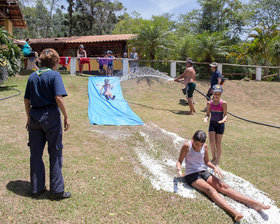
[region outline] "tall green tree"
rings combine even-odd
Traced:
[[[274,25],[279,25],[280,23],[280,0],[250,0],[248,4],[247,5],[247,13],[249,16],[249,21],[251,21],[253,27],[258,26],[256,25],[262,24],[266,26],[266,27],[270,27]]]
[[[230,51],[229,58],[234,60],[238,63],[258,65],[280,65],[280,28],[275,25],[270,27],[264,26],[259,25],[251,30],[249,35],[247,41],[240,45],[236,45],[232,46]],[[268,69],[264,69],[265,74],[268,74],[269,70]]]
[[[68,19],[69,17],[68,23],[69,31],[68,35],[71,36],[72,36],[73,30],[73,11],[75,3],[75,1],[73,0],[67,0],[68,4],[69,4],[67,9],[68,13]]]
[[[142,59],[154,60],[157,59],[164,59],[164,58],[168,59],[173,58],[174,54],[173,50],[175,49],[175,36],[173,31],[172,33],[172,29],[174,22],[172,22],[168,16],[154,16],[151,21],[143,21],[143,24],[139,27],[137,39],[132,40],[131,44],[137,47],[139,53]]]
[[[280,31],[278,27],[274,25],[269,28],[270,27],[262,26],[258,26],[252,29],[252,30],[248,38],[251,41],[248,46],[254,56],[259,63],[261,63],[265,65],[269,65],[270,61],[271,61],[272,57],[270,50],[272,42],[273,39],[278,35]]]
[[[129,13],[124,13],[124,15],[120,17],[120,19],[118,23],[116,24],[112,33],[117,34],[134,34],[138,33],[139,28],[145,23],[145,20],[140,17],[140,14],[134,11],[133,13],[132,11],[132,15],[127,14]]]
[[[124,7],[121,2],[117,1],[105,0],[77,0],[76,10],[80,16],[76,16],[76,19],[83,19],[80,21],[84,24],[84,28],[79,35],[90,34],[95,34],[99,35],[111,33],[114,28],[114,26],[118,21],[118,17],[117,13],[121,13]],[[80,25],[80,23],[75,23],[78,24]]]
[[[196,9],[189,13],[180,15],[177,25],[179,31],[178,35],[185,34],[191,32],[197,34],[206,31],[211,33],[225,31],[228,33],[227,37],[234,40],[239,38],[237,37],[241,34],[246,23],[247,16],[246,15],[246,11],[242,2],[238,0],[198,0],[200,7],[199,9]]]

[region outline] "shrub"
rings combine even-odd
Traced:
[[[7,71],[8,75],[8,76],[12,76],[18,73],[20,68],[19,63],[20,58],[21,60],[22,54],[21,49],[13,42],[13,38],[11,34],[10,34],[4,29],[0,27],[0,67],[5,67],[5,69],[0,69],[0,80],[3,79],[4,74],[4,71]]]

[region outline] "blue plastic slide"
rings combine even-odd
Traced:
[[[88,86],[89,105],[88,109],[88,113],[89,119],[91,124],[104,125],[143,125],[142,121],[131,109],[128,104],[124,99],[121,89],[120,82],[118,77],[89,77]]]

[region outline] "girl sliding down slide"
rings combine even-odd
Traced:
[[[104,87],[104,94],[107,100],[109,100],[109,98],[113,100],[115,99],[115,95],[112,95],[111,90],[113,87],[109,82],[109,79],[106,78],[104,81],[106,83],[101,87],[100,91],[100,95],[102,95],[102,91]]]
[[[203,130],[199,130],[195,132],[195,133],[191,141],[186,142],[182,147],[179,158],[176,164],[177,170],[179,176],[183,177],[188,184],[198,190],[206,194],[219,206],[229,213],[233,217],[235,221],[240,221],[244,216],[230,206],[225,200],[218,192],[219,192],[254,209],[258,211],[269,209],[272,206],[268,205],[265,205],[255,200],[245,196],[230,187],[215,176],[209,173],[206,166],[207,166],[213,169],[215,174],[220,178],[223,178],[220,169],[211,162],[209,160],[207,145],[205,144],[206,140],[206,134]],[[186,164],[185,175],[182,174],[181,166],[184,159]]]

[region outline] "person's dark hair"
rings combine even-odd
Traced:
[[[26,41],[27,43],[29,40],[29,38],[27,38]]]
[[[54,49],[48,48],[46,49],[45,49],[41,52],[40,56],[41,66],[43,67],[54,68],[55,66],[59,61],[59,55]]]
[[[186,60],[186,64],[188,64],[189,63],[192,67],[193,63],[191,58],[187,58]]]
[[[198,141],[202,143],[205,143],[206,141],[206,137],[207,139],[206,133],[202,130],[198,130],[198,132],[197,130],[193,136],[193,140],[196,141]]]

